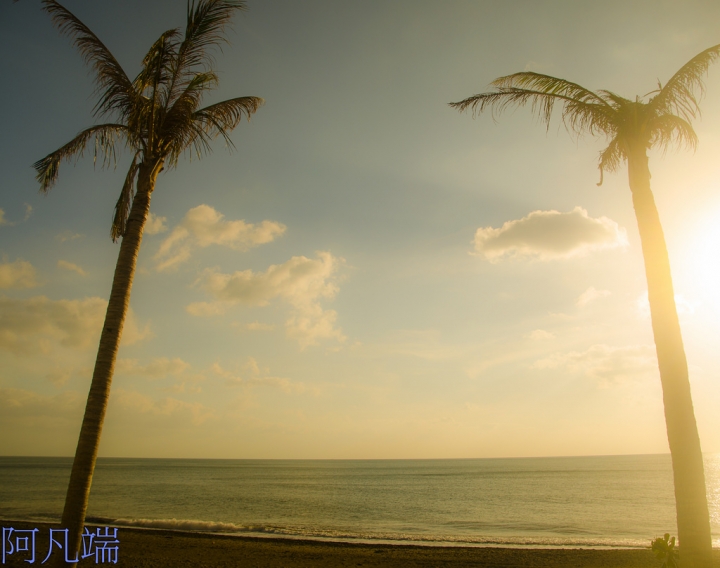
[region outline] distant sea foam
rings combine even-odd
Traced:
[[[668,455],[444,460],[212,460],[107,458],[98,460],[88,514],[88,522],[114,526],[288,538],[433,545],[561,547],[647,547],[651,538],[669,532],[676,535],[671,465]],[[69,458],[0,457],[0,519],[56,522],[60,516],[71,462]],[[715,546],[720,545],[720,458],[706,455],[706,472]]]

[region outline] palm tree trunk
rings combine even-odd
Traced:
[[[693,407],[686,359],[675,302],[668,255],[662,227],[650,187],[650,175],[645,144],[637,144],[628,151],[629,181],[642,245],[648,288],[648,296],[662,388],[667,432],[673,468],[680,558],[682,568],[711,568],[712,545],[701,447]]]
[[[127,313],[134,274],[144,226],[149,212],[151,194],[154,188],[156,177],[160,170],[159,166],[141,164],[138,174],[138,186],[126,227],[126,232],[122,239],[111,290],[86,407],[70,478],[62,519],[61,526],[68,530],[68,541],[66,554],[55,551],[57,566],[65,566],[64,558],[73,559],[78,557],[94,469],[97,456],[102,428],[107,408],[113,374],[124,322]]]

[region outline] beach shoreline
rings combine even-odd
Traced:
[[[120,527],[118,531],[118,563],[108,565],[131,568],[163,568],[180,567],[219,568],[254,567],[281,568],[339,567],[362,566],[368,568],[378,567],[457,568],[473,567],[514,568],[522,567],[543,568],[656,568],[661,564],[648,549],[612,549],[507,547],[489,546],[421,546],[412,544],[356,543],[242,535],[229,535],[159,529],[131,528]],[[38,528],[35,565],[41,563],[49,548],[49,529],[58,527],[47,523],[20,521],[0,521],[3,527],[12,527],[17,530]],[[18,567],[32,565],[25,561],[29,556],[8,556],[3,566]],[[79,566],[99,566],[93,557],[80,561]],[[714,551],[714,565],[720,567],[720,549]]]

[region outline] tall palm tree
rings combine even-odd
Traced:
[[[652,324],[662,386],[667,432],[673,467],[678,531],[683,568],[709,568],[711,564],[711,537],[701,448],[692,404],[688,371],[675,302],[668,255],[663,232],[651,189],[647,150],[654,147],[665,148],[674,143],[695,148],[697,137],[690,123],[700,112],[698,100],[705,90],[702,79],[710,64],[720,56],[720,44],[700,53],[683,66],[667,83],[644,96],[629,100],[606,90],[591,91],[566,80],[531,72],[522,72],[498,78],[490,84],[495,89],[449,105],[461,111],[471,109],[475,115],[489,108],[494,116],[510,107],[530,104],[533,113],[549,126],[555,105],[561,106],[563,123],[570,133],[604,135],[611,141],[599,155],[600,183],[604,171],[615,171],[624,161],[628,163],[629,183],[643,251]]]
[[[105,166],[114,161],[116,144],[121,141],[133,152],[133,159],[116,205],[111,231],[113,242],[122,239],[85,412],[71,474],[61,525],[69,530],[68,558],[74,558],[79,548],[92,479],[118,348],[127,311],[137,258],[157,176],[164,168],[176,166],[181,154],[188,150],[200,156],[209,151],[211,139],[221,135],[232,148],[229,132],[258,109],[264,100],[257,97],[240,97],[199,108],[204,93],[218,84],[209,49],[224,41],[223,31],[235,11],[246,9],[244,0],[188,0],[187,21],[184,38],[176,28],[164,32],[152,46],[143,60],[141,72],[131,81],[108,49],[88,27],[55,0],[43,0],[43,9],[50,14],[56,27],[71,38],[86,63],[92,67],[100,97],[94,109],[95,116],[110,117],[111,121],[93,126],[81,132],[65,145],[34,164],[42,192],[47,192],[56,181],[60,162],[82,155],[88,143],[94,139],[95,155]]]

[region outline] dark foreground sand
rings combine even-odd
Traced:
[[[176,567],[219,568],[281,568],[340,567],[475,568],[547,567],[570,568],[659,568],[660,563],[649,550],[594,550],[572,549],[559,550],[516,548],[484,548],[371,545],[225,536],[168,531],[121,528],[117,531],[120,542],[118,564],[98,564],[91,558],[81,561],[78,566],[114,566],[130,568],[172,568]],[[40,566],[48,551],[48,525],[0,521],[1,526],[19,529],[39,527],[35,564],[30,564],[15,556],[7,558],[5,566],[19,567]],[[715,566],[720,567],[720,550],[715,550]]]

